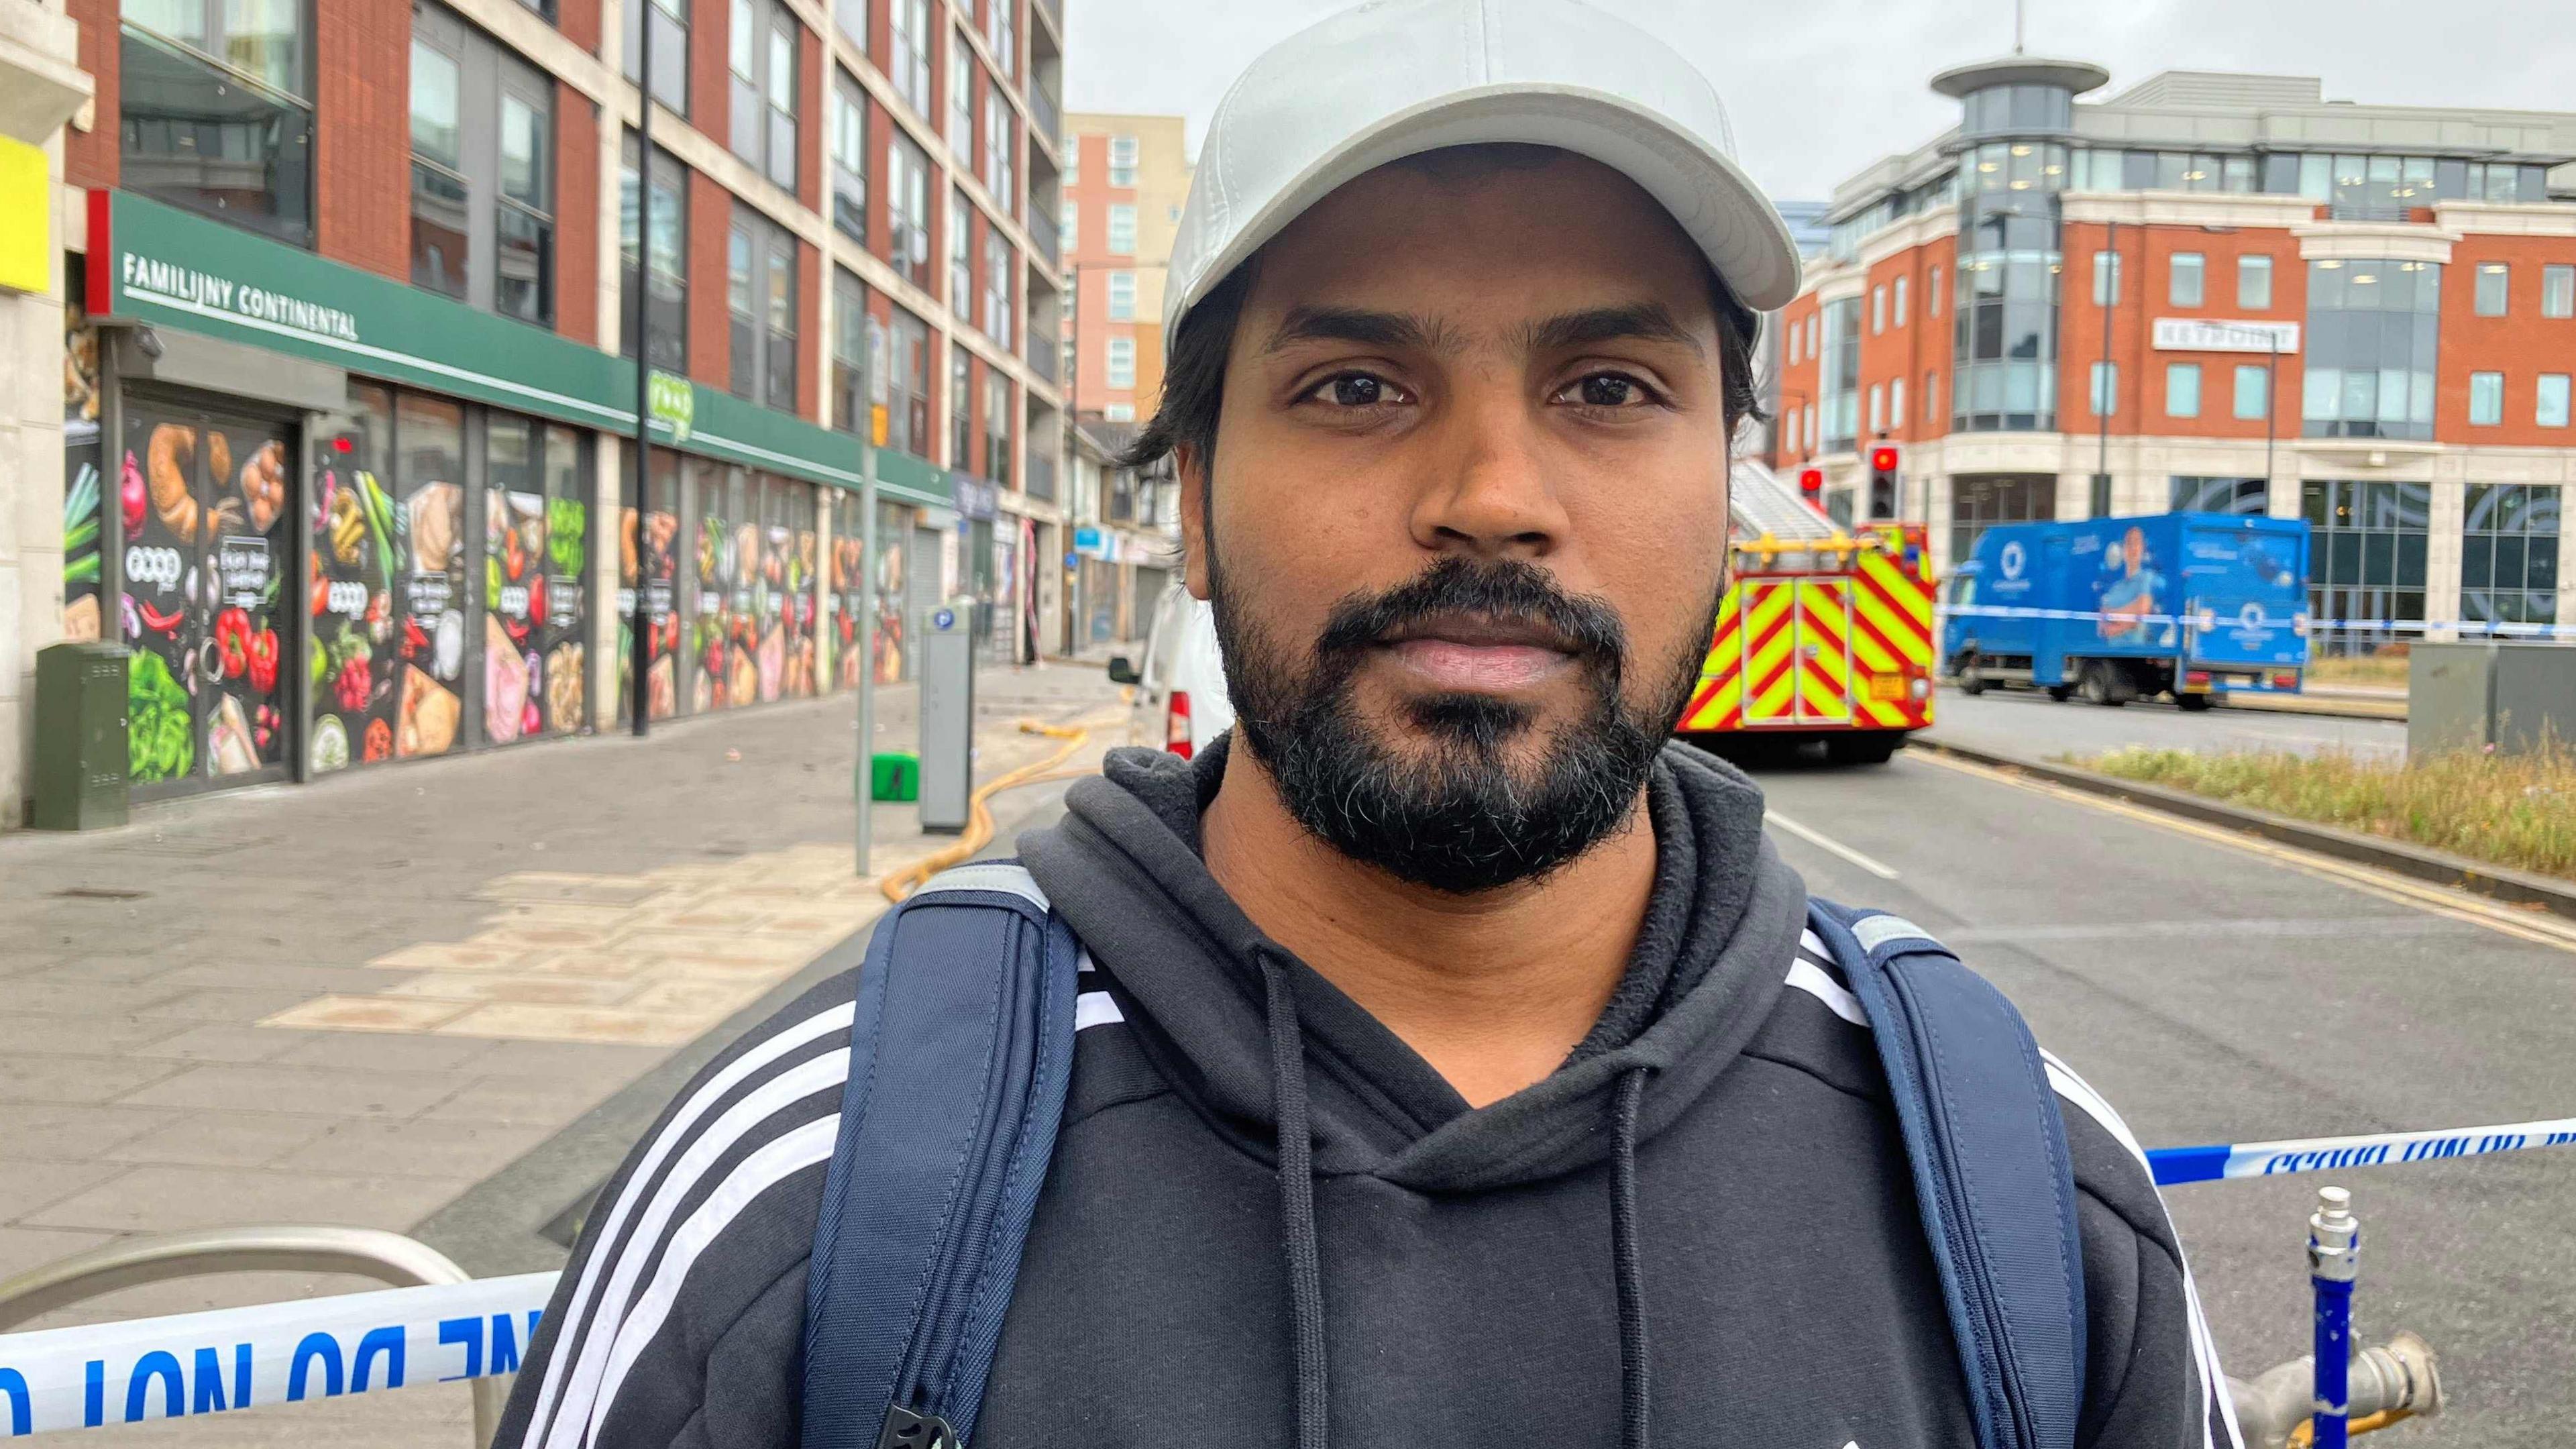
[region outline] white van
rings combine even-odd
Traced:
[[[1176,583],[1167,588],[1153,610],[1141,669],[1127,656],[1112,657],[1108,675],[1115,682],[1137,686],[1129,719],[1128,743],[1164,749],[1188,759],[1234,724],[1235,715],[1226,694],[1224,674],[1211,607]]]

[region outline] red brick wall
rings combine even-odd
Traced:
[[[599,341],[599,116],[598,107],[570,85],[558,82],[555,107],[557,166],[555,198],[556,309],[557,329],[564,336],[587,344]]]
[[[798,242],[797,321],[799,340],[797,415],[811,420],[830,421],[820,415],[823,373],[829,364],[829,347],[822,348],[822,359],[818,361],[811,340],[822,336],[823,270],[821,252],[809,243]]]
[[[77,64],[94,78],[96,126],[87,133],[68,127],[65,132],[65,179],[76,186],[115,187],[119,178],[119,0],[70,0],[68,12],[77,25]]]
[[[797,167],[799,199],[810,209],[825,210],[824,140],[830,111],[822,38],[798,25],[798,150]]]
[[[720,391],[731,388],[727,263],[732,201],[730,193],[706,175],[689,172],[688,288],[689,374],[697,382]]]
[[[1778,451],[1773,461],[1775,466],[1803,461],[1810,454],[1805,445],[1806,417],[1818,403],[1820,371],[1817,358],[1806,349],[1806,329],[1820,307],[1812,291],[1795,298],[1781,313],[1778,324],[1782,330],[1779,400],[1781,422]],[[1793,329],[1799,338],[1797,360],[1791,363],[1787,337]],[[1792,433],[1793,412],[1796,426]]]
[[[2442,277],[2441,332],[2435,436],[2445,443],[2565,447],[2576,446],[2576,429],[2538,426],[2535,420],[2539,374],[2576,374],[2576,320],[2541,317],[2542,266],[2576,264],[2576,239],[2470,234],[2453,247],[2453,258]],[[2501,371],[2504,389],[2500,425],[2470,424],[2470,376],[2479,371]],[[2501,263],[2509,267],[2506,316],[2476,316],[2476,282],[2480,265]]]
[[[1911,286],[1909,322],[1913,353],[1908,384],[1908,420],[1899,436],[1909,440],[1933,440],[1949,432],[1949,385],[1955,338],[1956,236],[1943,234],[1920,248]],[[1927,375],[1934,385],[1925,388]]]
[[[867,217],[865,247],[872,254],[884,259],[889,254],[891,233],[890,214],[891,170],[887,159],[897,127],[888,109],[872,97],[866,103],[869,111],[867,134],[872,153],[868,158]],[[875,23],[881,29],[884,22],[881,13]],[[884,7],[871,7],[878,12]]]
[[[410,276],[410,237],[408,67],[411,23],[408,7],[383,3],[319,5],[316,11],[316,157],[318,244],[323,255],[400,280]]]
[[[1878,261],[1868,270],[1862,308],[1859,383],[1861,400],[1859,412],[1860,442],[1864,449],[1882,434],[1892,441],[1908,437],[1920,410],[1920,372],[1929,341],[1922,303],[1930,266],[1927,247],[1917,246]],[[1879,428],[1872,430],[1868,402],[1871,389],[1878,389],[1882,400]],[[1905,412],[1901,423],[1893,416],[1894,386],[1903,381]],[[1898,282],[1903,281],[1906,302],[1900,323],[1896,302]],[[1874,321],[1883,321],[1883,329],[1872,331]]]
[[[603,8],[601,0],[557,0],[557,27],[564,36],[593,54],[600,53],[603,37]],[[649,0],[636,0],[636,3],[649,3]]]
[[[729,145],[729,55],[730,17],[729,0],[697,0],[691,8],[689,63],[689,113],[693,125],[721,147]]]
[[[2234,417],[2234,371],[2238,365],[2270,365],[2269,352],[2194,352],[2153,348],[2153,323],[2157,317],[2298,321],[2305,319],[2306,271],[2295,237],[2279,227],[2216,232],[2196,227],[2121,226],[2118,237],[2122,273],[2118,299],[2111,309],[2109,359],[2118,366],[2118,402],[2110,427],[2113,434],[2258,439],[2266,435],[2266,419]],[[2107,228],[2099,223],[2071,223],[2065,229],[2060,320],[2059,423],[2065,433],[2084,434],[2100,426],[2091,408],[2091,368],[2104,357],[2102,309],[2093,299],[2093,255],[2105,248]],[[2279,437],[2298,434],[2304,349],[2282,355],[2272,385],[2271,408]],[[2238,257],[2267,255],[2273,262],[2272,306],[2262,309],[2238,308]],[[2167,415],[2167,364],[2198,363],[2201,371],[2199,417],[2184,418]],[[2170,301],[2174,257],[2193,253],[2203,256],[2203,305],[2178,307]]]

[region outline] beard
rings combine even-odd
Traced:
[[[1640,700],[1623,687],[1632,665],[1625,630],[1605,600],[1568,594],[1541,568],[1525,561],[1444,558],[1416,578],[1384,592],[1352,595],[1335,606],[1311,650],[1299,658],[1280,643],[1229,585],[1211,544],[1209,566],[1214,617],[1240,738],[1271,775],[1288,810],[1306,830],[1348,857],[1434,890],[1462,896],[1545,877],[1629,824],[1658,752],[1697,680],[1724,583],[1712,589],[1701,628],[1672,659],[1652,662]],[[1366,720],[1356,699],[1355,675],[1390,631],[1425,618],[1458,614],[1538,624],[1570,646],[1584,703],[1573,716],[1544,731],[1532,705],[1473,691],[1440,692],[1408,700],[1385,727]]]

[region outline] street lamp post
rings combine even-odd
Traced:
[[[635,399],[635,523],[636,587],[630,607],[629,701],[632,735],[640,739],[649,735],[649,664],[651,655],[648,540],[650,425],[650,265],[652,53],[653,16],[646,14],[640,20],[639,75],[637,241],[638,288],[634,322],[637,372]],[[629,0],[629,4],[649,4],[652,0]]]

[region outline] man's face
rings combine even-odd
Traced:
[[[1705,260],[1657,204],[1611,169],[1561,152],[1499,165],[1475,151],[1386,167],[1350,184],[1307,213],[1263,251],[1232,343],[1214,459],[1182,458],[1192,591],[1215,602],[1229,680],[1247,741],[1304,825],[1348,853],[1443,890],[1486,889],[1560,866],[1630,819],[1654,751],[1682,707],[1709,638],[1727,554],[1727,469],[1718,327]]]

